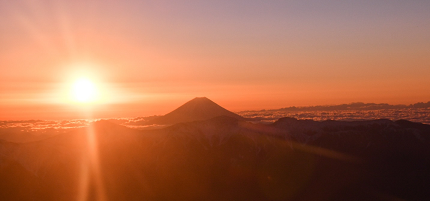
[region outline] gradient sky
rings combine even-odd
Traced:
[[[77,0],[73,1],[57,0],[0,0],[0,119],[46,119],[82,117],[80,105],[72,104],[66,100],[71,83],[80,76],[85,76],[93,80],[104,95],[99,104],[93,106],[94,117],[129,117],[165,114],[194,97],[205,96],[232,111],[255,109],[271,109],[292,106],[321,105],[357,102],[368,102],[402,104],[430,101],[430,0],[377,0],[345,1],[333,0],[271,1],[267,0],[213,1],[154,1],[132,0],[125,1]]]

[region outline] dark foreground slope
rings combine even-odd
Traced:
[[[144,131],[133,130],[104,121],[95,123],[90,127],[36,142],[19,144],[4,142],[0,142],[0,173],[6,180],[1,180],[0,194],[7,200],[206,200],[407,200],[428,200],[430,195],[426,188],[430,185],[430,174],[428,170],[430,166],[430,126],[404,121],[393,122],[388,120],[349,122],[326,121],[322,122],[304,121],[288,118],[283,118],[271,125],[259,125],[242,121],[229,117],[219,117],[205,121],[177,124],[160,130]]]

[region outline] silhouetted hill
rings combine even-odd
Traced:
[[[285,200],[299,201],[312,200],[429,200],[430,194],[427,189],[430,184],[430,173],[427,169],[430,165],[430,126],[402,120],[394,122],[389,120],[355,121],[351,122],[299,120],[291,118],[283,118],[272,124],[255,124],[227,116],[219,116],[203,121],[196,121],[177,124],[161,129],[141,131],[120,126],[108,121],[102,121],[91,124],[88,128],[78,129],[46,139],[28,143],[13,143],[0,141],[0,175],[6,179],[0,182],[0,195],[6,195],[8,200],[78,200],[79,196],[87,195],[88,200],[97,200],[98,188],[108,200]]]
[[[198,121],[210,119],[219,116],[229,116],[238,119],[244,119],[241,116],[227,110],[209,99],[205,97],[198,97],[189,101],[183,105],[171,112],[165,115],[152,120],[149,124],[172,124],[184,122]]]

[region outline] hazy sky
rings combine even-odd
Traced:
[[[133,0],[125,1],[77,0],[73,1],[53,0],[0,0],[0,119],[59,118],[77,118],[80,106],[67,101],[70,86],[76,78],[84,76],[94,81],[104,98],[96,106],[96,117],[119,117],[161,115],[197,96],[205,96],[233,111],[252,109],[268,109],[292,106],[319,105],[358,102],[405,104],[430,101],[430,0],[375,0],[345,1],[333,0],[271,1],[267,0],[215,1],[153,1]]]

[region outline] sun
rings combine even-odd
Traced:
[[[75,102],[84,103],[91,103],[96,101],[97,97],[97,89],[94,83],[90,80],[86,78],[81,78],[76,80],[73,84],[72,93],[72,97]]]

